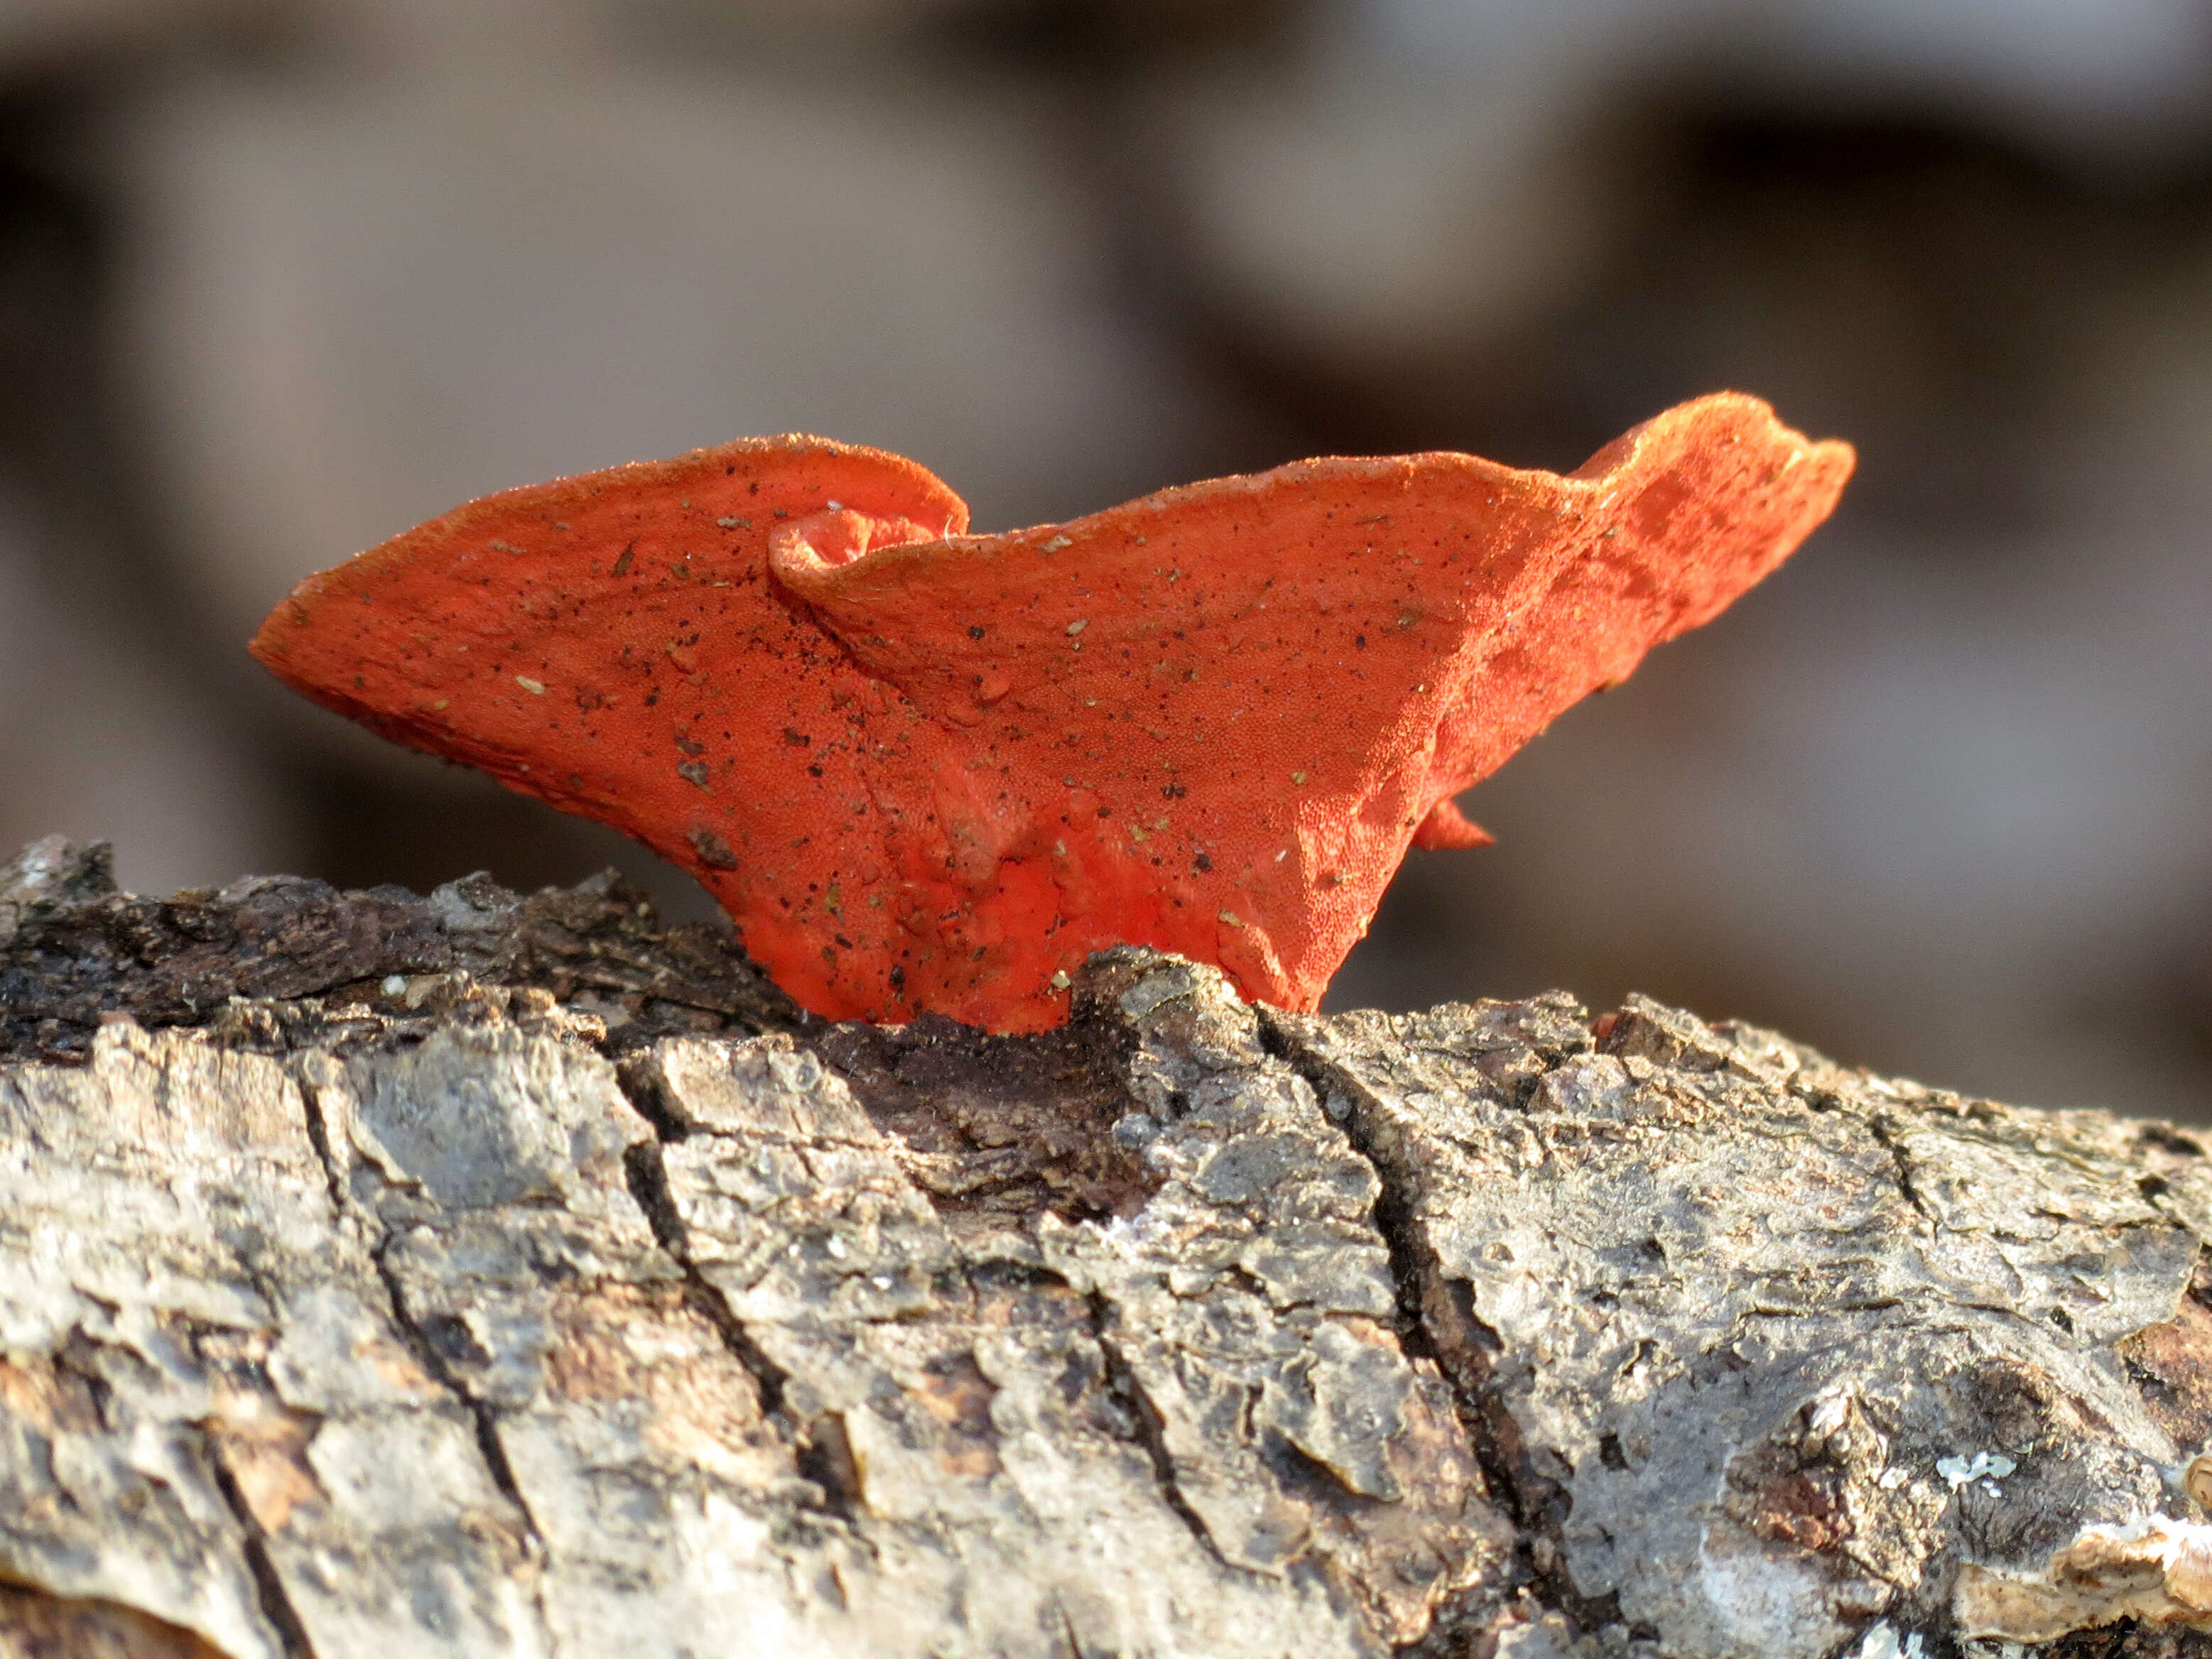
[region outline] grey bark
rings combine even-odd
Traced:
[[[1773,1034],[1633,1000],[1595,1020],[1563,994],[1403,1016],[1296,1017],[1240,1006],[1215,973],[1139,949],[1094,959],[1063,1032],[998,1039],[928,1018],[896,1030],[810,1021],[708,929],[665,931],[614,878],[520,899],[478,878],[424,897],[273,879],[155,902],[113,893],[100,850],[40,842],[0,873],[0,1655],[625,1655],[1779,1656],[2212,1653],[2212,1533],[2195,1508],[2212,1420],[2212,1164],[2192,1133],[2092,1112],[2032,1113],[1843,1068]]]

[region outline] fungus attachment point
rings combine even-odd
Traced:
[[[1453,803],[1569,705],[1628,674],[1650,647],[1709,619],[1779,562],[1829,513],[1853,463],[1847,446],[1803,440],[1755,398],[1722,393],[1668,410],[1564,477],[1449,453],[1315,460],[1165,491],[1066,525],[970,537],[960,499],[910,460],[808,437],[759,439],[510,492],[465,506],[304,583],[264,623],[252,652],[295,689],[400,741],[483,768],[512,787],[613,825],[695,874],[729,910],[750,954],[807,1009],[826,1017],[902,1020],[926,1008],[998,1030],[1038,1030],[1066,1020],[1065,977],[1104,945],[1145,943],[1222,966],[1248,998],[1312,1008],[1409,847],[1472,847],[1489,839]]]

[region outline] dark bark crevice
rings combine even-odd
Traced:
[[[1171,1451],[1165,1443],[1164,1418],[1108,1331],[1113,1314],[1106,1299],[1095,1294],[1088,1298],[1092,1335],[1104,1360],[1109,1386],[1127,1407],[1136,1443],[1149,1459],[1162,1498],[1214,1560],[1231,1571],[1237,1570],[1223,1557],[1206,1523],[1182,1491]]]
[[[244,1559],[252,1578],[262,1612],[283,1646],[287,1659],[315,1659],[315,1650],[304,1621],[292,1602],[270,1552],[267,1538],[217,1447],[210,1445],[205,1449],[206,1460],[215,1484],[240,1530]]]

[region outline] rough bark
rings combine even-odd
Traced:
[[[424,897],[273,879],[155,902],[113,893],[100,850],[40,842],[0,876],[0,1655],[1102,1655],[1774,1656],[2212,1652],[2212,1534],[2194,1508],[2212,1416],[2212,1165],[2191,1133],[2094,1113],[2033,1113],[1844,1069],[1774,1035],[1636,1000],[1595,1021],[1563,994],[1395,1016],[1291,1017],[1240,1006],[1213,972],[1133,949],[1093,959],[1066,1031],[1000,1040],[927,1018],[896,1030],[808,1021],[708,929],[667,931],[613,878],[522,900],[478,878]]]

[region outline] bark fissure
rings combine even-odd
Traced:
[[[1618,1605],[1582,1596],[1565,1577],[1554,1541],[1564,1512],[1555,1483],[1530,1480],[1503,1448],[1520,1438],[1505,1404],[1485,1387],[1489,1356],[1503,1348],[1496,1332],[1482,1323],[1422,1242],[1414,1218],[1414,1199],[1401,1170],[1377,1149],[1373,1104],[1356,1080],[1299,1042],[1289,1023],[1262,1011],[1261,1028],[1269,1050],[1292,1067],[1324,1102],[1338,1103],[1332,1113],[1353,1149],[1373,1168],[1379,1187],[1374,1220],[1386,1243],[1400,1312],[1400,1334],[1408,1350],[1435,1359],[1451,1384],[1452,1403],[1490,1495],[1512,1516],[1518,1528],[1512,1570],[1492,1594],[1494,1601],[1521,1592],[1566,1617],[1576,1632],[1595,1632],[1619,1620]],[[1431,1322],[1431,1308],[1450,1310],[1443,1340]],[[1434,1643],[1427,1637],[1402,1649],[1409,1652],[1431,1652]]]
[[[287,1659],[316,1659],[316,1651],[305,1623],[293,1603],[270,1553],[266,1534],[217,1447],[207,1443],[203,1449],[215,1484],[240,1531],[242,1552],[254,1586],[260,1610],[281,1643]]]
[[[410,1310],[406,1293],[387,1256],[392,1242],[387,1236],[371,1251],[371,1258],[389,1299],[395,1322],[416,1361],[470,1413],[475,1443],[495,1489],[513,1505],[523,1522],[532,1553],[542,1555],[545,1546],[499,1436],[497,1413],[477,1396],[453,1370]]]
[[[1372,1147],[1372,1126],[1358,1109],[1357,1085],[1298,1043],[1285,1023],[1263,1008],[1259,1016],[1260,1036],[1268,1052],[1304,1079],[1356,1152],[1374,1171],[1379,1188],[1373,1218],[1388,1250],[1388,1265],[1398,1310],[1397,1332],[1410,1352],[1437,1358],[1437,1347],[1423,1311],[1424,1298],[1433,1279],[1432,1263],[1425,1263],[1411,1223],[1411,1200],[1403,1185]]]
[[[662,1139],[657,1139],[627,1148],[623,1154],[624,1170],[629,1190],[646,1216],[658,1246],[684,1271],[685,1303],[708,1322],[722,1346],[753,1378],[765,1412],[784,1421],[796,1439],[799,1425],[791,1424],[784,1404],[787,1374],[770,1358],[732,1312],[721,1293],[708,1283],[689,1253],[683,1222],[670,1195],[665,1169],[661,1158]],[[624,1093],[635,1105],[644,1092],[624,1081]],[[662,1122],[647,1113],[658,1137],[662,1134]]]
[[[390,1230],[350,1201],[345,1194],[342,1172],[330,1142],[329,1124],[319,1088],[313,1080],[301,1079],[306,1131],[325,1176],[335,1212],[358,1213],[379,1235],[368,1253],[384,1292],[395,1328],[416,1362],[471,1415],[474,1441],[493,1484],[521,1517],[532,1553],[542,1556],[545,1546],[499,1437],[497,1413],[459,1376],[413,1315],[405,1290],[388,1256],[393,1243]]]
[[[1865,1119],[1868,1132],[1887,1153],[1893,1167],[1897,1187],[1907,1203],[1933,1227],[1942,1224],[1923,1199],[1914,1179],[1909,1151],[1898,1137],[1887,1116],[1877,1113]]]
[[[1166,1443],[1164,1417],[1148,1395],[1118,1346],[1107,1333],[1111,1308],[1104,1297],[1096,1293],[1087,1298],[1093,1338],[1104,1361],[1109,1384],[1128,1406],[1134,1441],[1147,1456],[1163,1500],[1209,1555],[1227,1570],[1237,1571],[1224,1556],[1203,1520],[1182,1490],[1172,1453]]]
[[[1340,1102],[1341,1115],[1333,1111],[1350,1145],[1374,1171],[1379,1188],[1374,1220],[1388,1247],[1389,1266],[1400,1314],[1400,1335],[1410,1351],[1435,1359],[1452,1383],[1453,1402],[1491,1492],[1525,1528],[1541,1524],[1542,1514],[1523,1494],[1521,1474],[1499,1450],[1498,1403],[1485,1395],[1487,1355],[1502,1347],[1496,1333],[1481,1323],[1421,1241],[1413,1217],[1413,1197],[1395,1162],[1378,1152],[1371,1107],[1358,1082],[1301,1043],[1286,1023],[1263,1012],[1261,1029],[1271,1051],[1293,1067],[1322,1100]],[[1431,1309],[1449,1309],[1449,1327],[1458,1340],[1441,1337],[1432,1323]]]
[[[333,1215],[344,1213],[348,1208],[340,1167],[330,1142],[329,1126],[321,1103],[315,1071],[328,1061],[328,1056],[318,1050],[310,1050],[290,1061],[286,1069],[301,1092],[304,1108],[303,1122],[306,1134],[324,1176],[325,1188]]]
[[[653,1130],[653,1139],[629,1146],[623,1155],[625,1180],[659,1248],[684,1273],[684,1304],[707,1322],[722,1347],[752,1379],[764,1413],[775,1424],[799,1474],[818,1491],[822,1512],[849,1523],[863,1500],[861,1477],[841,1418],[832,1412],[807,1416],[792,1407],[789,1370],[777,1362],[732,1310],[722,1291],[711,1282],[697,1261],[670,1185],[664,1154],[665,1146],[690,1139],[690,1133],[642,1070],[628,1064],[617,1068],[617,1079],[624,1097]]]

